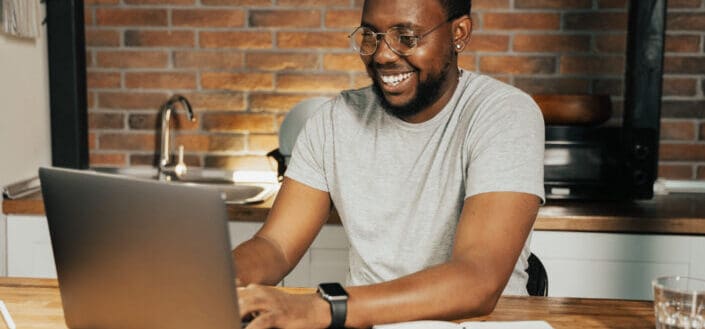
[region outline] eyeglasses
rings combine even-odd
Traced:
[[[435,26],[422,34],[417,35],[415,31],[408,27],[402,27],[396,26],[389,29],[383,33],[379,33],[374,31],[368,27],[362,26],[356,28],[348,37],[354,41],[353,48],[362,55],[371,55],[375,53],[382,38],[393,52],[400,56],[409,56],[414,52],[418,45],[420,40],[451,20],[449,19]]]

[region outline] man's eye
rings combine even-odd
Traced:
[[[415,35],[405,35],[403,34],[399,36],[399,39],[400,43],[409,48],[412,48],[416,46],[417,38]]]

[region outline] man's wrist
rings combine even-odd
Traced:
[[[328,328],[330,325],[332,320],[331,315],[330,307],[329,303],[325,300],[318,294],[313,295],[313,303],[312,307],[313,311],[313,323],[315,323],[315,328]]]

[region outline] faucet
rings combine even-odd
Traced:
[[[183,109],[187,111],[188,120],[195,123],[196,119],[190,104],[186,98],[180,95],[174,95],[165,103],[160,107],[161,117],[161,148],[159,164],[159,175],[160,179],[169,179],[171,174],[177,175],[175,177],[180,177],[186,173],[187,168],[183,161],[183,145],[179,145],[179,158],[178,162],[173,168],[169,168],[168,165],[170,161],[170,149],[172,134],[170,130],[170,125],[172,113],[175,109],[174,105],[180,103]]]

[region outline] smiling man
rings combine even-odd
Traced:
[[[239,281],[247,286],[239,289],[241,314],[257,314],[248,328],[285,328],[368,327],[374,324],[421,319],[451,319],[491,313],[501,293],[526,295],[528,240],[543,194],[543,120],[539,109],[528,95],[497,80],[458,68],[457,58],[471,40],[470,0],[366,0],[364,4],[360,26],[350,35],[372,80],[373,86],[344,92],[324,105],[307,123],[296,144],[286,178],[264,226],[258,233],[233,251]],[[322,285],[319,294],[290,295],[260,284],[276,284],[297,264],[325,222],[333,205],[337,210],[350,241],[349,274],[345,289],[339,284]]]

